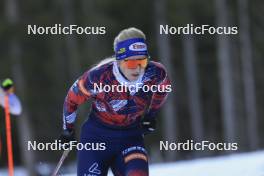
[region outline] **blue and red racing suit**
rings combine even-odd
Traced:
[[[144,114],[148,114],[148,117],[154,118],[154,114],[160,109],[166,98],[169,90],[171,90],[169,79],[163,65],[157,62],[150,61],[144,72],[137,80],[132,82],[127,80],[119,69],[116,60],[91,69],[84,73],[71,87],[65,99],[63,113],[63,129],[73,128],[76,117],[76,112],[79,105],[92,98],[92,108],[88,120],[83,124],[81,132],[81,143],[105,142],[106,151],[82,150],[78,151],[78,175],[106,175],[110,166],[115,175],[134,175],[144,176],[148,175],[148,171],[147,154],[143,144],[142,132],[140,129],[140,123]],[[123,89],[118,88],[118,85],[122,87]],[[124,88],[129,86],[129,90]],[[104,89],[99,88],[108,87]]]

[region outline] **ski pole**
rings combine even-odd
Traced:
[[[11,129],[11,125],[9,109],[9,99],[8,95],[5,95],[5,109],[6,125],[6,136],[7,144],[8,160],[8,166],[9,176],[13,176],[14,174],[13,156],[12,145],[12,140]]]
[[[52,172],[52,176],[56,176],[65,159],[68,155],[70,151],[70,149],[66,150],[65,150],[62,155],[59,162],[58,163],[53,173]]]

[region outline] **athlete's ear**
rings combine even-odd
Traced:
[[[123,68],[121,67],[121,63],[122,61],[121,60],[117,60],[117,65],[120,71],[123,73],[125,68]]]
[[[120,68],[121,61],[119,60],[115,61],[117,62],[117,66]]]

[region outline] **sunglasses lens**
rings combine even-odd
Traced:
[[[146,68],[147,64],[147,60],[148,61],[146,57],[145,59],[141,60],[141,67]]]
[[[124,66],[130,69],[138,68],[136,67],[139,65],[143,68],[145,68],[147,65],[147,58],[143,59],[137,60],[126,60],[122,62]]]

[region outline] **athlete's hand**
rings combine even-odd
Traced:
[[[75,133],[73,129],[66,129],[65,131],[64,129],[59,138],[59,140],[60,140],[62,144],[69,143],[72,141],[76,141],[75,138]]]
[[[149,134],[155,131],[156,127],[156,119],[154,118],[150,119],[144,119],[142,122],[142,126],[144,135]]]

